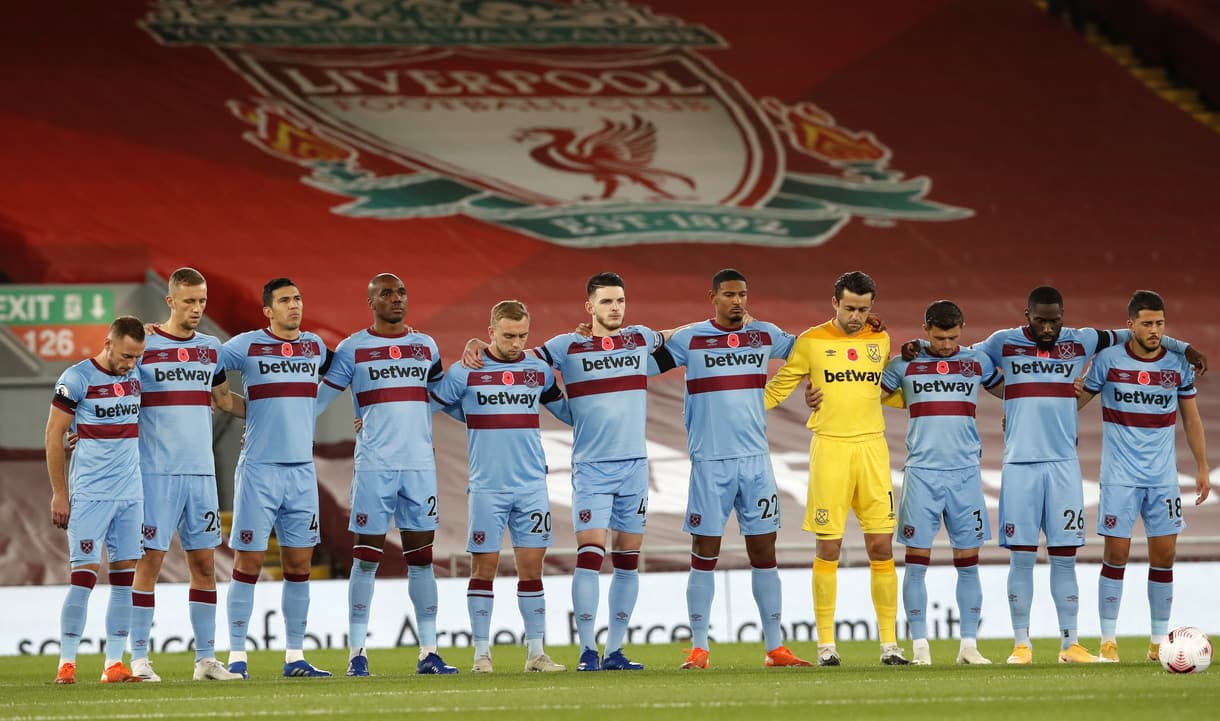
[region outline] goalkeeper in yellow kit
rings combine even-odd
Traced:
[[[896,639],[896,623],[898,587],[892,552],[892,536],[895,526],[895,510],[888,449],[884,434],[880,382],[891,349],[888,333],[870,328],[867,322],[876,294],[876,284],[866,273],[855,271],[842,275],[834,285],[834,318],[799,335],[785,364],[765,387],[766,408],[773,408],[789,396],[805,377],[823,393],[822,407],[811,415],[807,425],[813,433],[810,452],[810,479],[804,529],[816,534],[816,549],[813,567],[813,596],[818,639],[818,665],[840,666],[834,639],[837,568],[848,511],[854,511],[863,532],[871,569],[872,597],[877,615],[882,665],[908,665]],[[886,403],[901,406],[901,397],[893,397]]]

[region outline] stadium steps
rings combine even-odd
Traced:
[[[1095,47],[1107,55],[1157,95],[1216,132],[1220,132],[1220,113],[1208,105],[1197,90],[1175,80],[1167,68],[1156,63],[1145,63],[1131,45],[1105,32],[1090,17],[1084,37]],[[1034,4],[1044,11],[1048,9],[1047,0],[1035,0]]]
[[[263,570],[263,577],[272,580],[283,580],[283,572],[280,564],[279,553],[280,548],[274,531],[269,539],[267,552],[264,557]],[[314,580],[329,579],[334,575],[329,564],[321,563],[315,563],[311,568],[310,579]],[[232,511],[221,511],[221,522],[223,538],[229,538],[232,528]]]

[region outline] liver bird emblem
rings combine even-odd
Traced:
[[[601,200],[612,199],[624,180],[647,188],[659,199],[677,199],[676,195],[662,187],[668,181],[679,181],[694,190],[696,185],[691,178],[676,172],[651,167],[657,148],[657,130],[654,123],[633,114],[629,122],[619,122],[603,118],[601,128],[582,137],[571,128],[533,127],[518,130],[512,137],[517,142],[544,140],[529,151],[529,155],[540,164],[558,171],[590,175],[603,186]]]

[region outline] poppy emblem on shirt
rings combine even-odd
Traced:
[[[1160,375],[1160,385],[1166,389],[1171,389],[1179,384],[1178,375],[1175,371],[1162,371]]]
[[[91,554],[94,549],[94,543],[92,539],[84,539],[79,542],[79,546],[82,553],[87,554]]]
[[[612,337],[606,336],[601,339],[601,346],[604,351],[610,351],[614,349],[614,341]]]
[[[185,348],[177,348],[177,357],[180,362],[187,362],[189,359],[189,351]]]
[[[391,346],[389,349],[389,357],[396,360],[401,358],[402,354],[400,349],[396,346]]]
[[[358,527],[365,527],[368,522],[368,515],[364,513],[357,513],[355,517],[355,522]]]
[[[486,539],[486,535],[484,531],[472,531],[472,541],[474,545],[483,545]]]
[[[1141,385],[1149,385],[1151,378],[1150,374],[1146,371],[1139,371],[1137,378],[1137,382]]]
[[[938,361],[936,365],[936,373],[943,375],[948,374],[950,369],[948,362],[944,361]]]
[[[514,373],[510,371],[505,371],[502,373],[501,380],[503,385],[513,385],[515,381]]]
[[[1048,350],[1037,349],[1036,354],[1037,358],[1049,358],[1050,354]]]
[[[286,342],[281,344],[281,355],[285,357],[291,357],[293,354],[293,347],[291,343]]]
[[[112,387],[115,397],[121,397],[125,395],[126,391],[122,383],[114,383]]]
[[[858,351],[854,348],[849,348],[847,352],[847,356],[848,360],[854,362],[858,360],[859,356]]]
[[[740,345],[740,340],[737,334],[729,334],[727,338],[727,343],[728,347],[733,348],[738,348]]]

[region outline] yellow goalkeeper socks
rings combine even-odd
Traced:
[[[898,585],[894,562],[892,558],[884,561],[870,561],[871,577],[871,593],[877,617],[879,640],[881,644],[896,644],[896,624]]]
[[[819,645],[835,644],[834,628],[837,592],[837,573],[838,561],[829,561],[815,557],[813,567],[812,582],[815,618]]]

